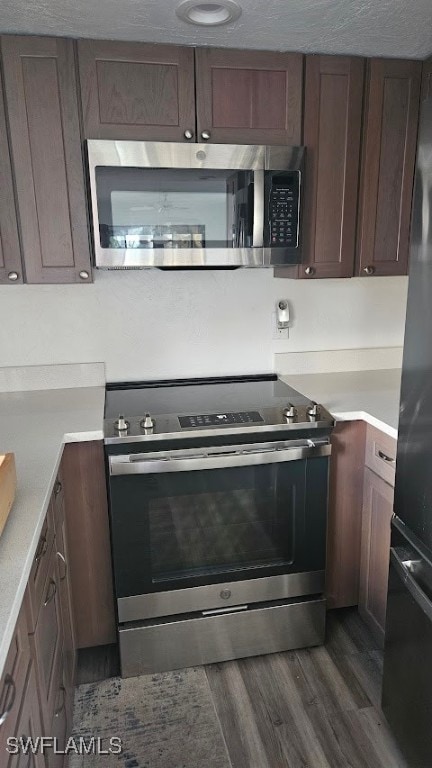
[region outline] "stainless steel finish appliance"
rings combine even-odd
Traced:
[[[195,617],[190,617],[145,621],[141,626],[120,628],[119,637],[123,677],[133,676],[185,667],[224,661],[232,659],[283,651],[289,649],[318,645],[323,642],[325,627],[325,600],[313,598],[309,600],[290,601],[247,606],[221,614],[205,612]]]
[[[323,407],[313,403],[272,375],[234,378],[108,385],[105,418],[105,444],[109,491],[111,535],[118,615],[122,674],[126,676],[316,644],[324,640],[325,609],[324,590],[328,466],[333,419]]]
[[[98,140],[89,140],[87,144],[96,267],[112,269],[139,268],[219,268],[283,266],[300,263],[301,258],[301,204],[303,180],[304,147],[200,144]]]
[[[422,104],[416,174],[411,241],[409,288],[404,351],[396,473],[394,515],[392,531],[390,573],[387,612],[382,706],[385,714],[412,768],[429,768],[432,764],[432,473],[432,231],[432,95],[430,90]]]

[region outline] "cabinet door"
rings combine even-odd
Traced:
[[[330,469],[328,520],[327,543],[326,591],[328,605],[330,609],[358,605],[360,564],[361,522],[366,426],[361,420],[354,422],[341,422],[336,425],[331,438],[332,450]]]
[[[64,514],[62,520],[56,528],[55,541],[55,546],[57,561],[57,582],[59,586],[60,605],[63,631],[63,660],[64,684],[66,688],[67,698],[73,698],[73,689],[75,681],[76,656],[73,619],[69,570],[69,560],[66,542],[65,519]]]
[[[302,132],[302,80],[303,58],[301,54],[207,48],[196,50],[197,141],[203,141],[208,132],[211,141],[225,143],[256,144],[300,144]]]
[[[89,282],[91,277],[88,229],[78,110],[73,42],[65,39],[9,36],[1,38],[4,70],[4,83],[10,127],[12,156],[15,174],[24,261],[27,283]]]
[[[193,48],[124,42],[80,40],[78,44],[79,65],[85,137],[95,139],[117,139],[166,141],[186,141],[185,132],[189,131],[193,139],[195,130],[194,68]]]
[[[11,284],[22,283],[23,279],[18,231],[17,216],[15,205],[13,182],[5,116],[2,84],[0,79],[0,176],[1,180],[0,189],[0,283]]]
[[[393,511],[394,489],[377,475],[366,467],[364,485],[362,520],[362,535],[359,604],[359,610],[380,642],[384,643],[385,624],[389,563],[391,528],[391,519]]]
[[[56,739],[58,753],[54,750],[49,750],[46,757],[47,768],[61,768],[66,764],[67,758],[59,752],[65,749],[67,740],[72,730],[71,707],[68,697],[66,684],[61,679],[55,705],[55,709],[51,726],[47,734]]]
[[[25,689],[22,694],[21,703],[21,709],[19,717],[14,728],[9,728],[8,735],[23,740],[24,746],[29,738],[36,742],[36,739],[44,734],[39,706],[37,686],[34,666],[31,664]],[[35,754],[30,753],[26,754],[20,749],[20,743],[18,743],[18,755],[8,754],[6,750],[6,737],[4,741],[0,740],[1,748],[0,762],[1,768],[46,768],[47,763],[45,757],[39,749]]]
[[[364,72],[364,60],[357,58],[312,55],[306,57],[304,140],[307,149],[302,264],[299,270],[299,277],[315,278],[352,277],[354,270],[358,181]]]
[[[32,647],[36,663],[38,687],[39,691],[43,725],[46,733],[49,731],[57,704],[62,678],[62,664],[63,628],[62,624],[60,596],[58,580],[57,560],[54,547],[50,556],[50,562],[35,633],[31,637]]]
[[[360,276],[383,275],[402,275],[407,273],[413,185],[416,150],[422,63],[418,61],[375,59],[368,62],[367,87],[364,126],[360,204],[360,215],[357,271]]]
[[[6,746],[6,741],[9,736],[14,735],[14,730],[19,714],[25,690],[31,658],[25,608],[22,605],[6,660],[4,670],[0,682],[0,766],[4,765],[2,760]]]
[[[113,643],[116,639],[116,630],[107,497],[103,445],[100,441],[80,443],[72,443],[65,446],[62,464],[66,513],[66,525],[69,571],[72,595],[76,642],[77,648],[82,648]]]

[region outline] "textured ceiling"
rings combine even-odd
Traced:
[[[432,53],[432,0],[266,0],[240,0],[244,12],[238,21],[225,27],[206,29],[191,26],[177,19],[174,12],[177,3],[172,0],[0,0],[0,31],[13,32],[165,42],[182,44],[325,52],[424,58]]]

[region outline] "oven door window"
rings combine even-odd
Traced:
[[[118,596],[188,587],[223,581],[285,573],[320,569],[324,568],[327,491],[327,461],[324,457],[306,460],[203,471],[169,473],[111,478],[111,520],[116,588]],[[314,491],[308,497],[308,486]]]

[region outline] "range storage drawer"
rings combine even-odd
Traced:
[[[122,677],[129,677],[182,668],[199,664],[205,664],[311,646],[323,643],[325,631],[325,599],[290,601],[262,604],[246,610],[239,610],[224,614],[216,612],[211,615],[190,615],[186,618],[169,621],[149,621],[119,628],[119,636]]]

